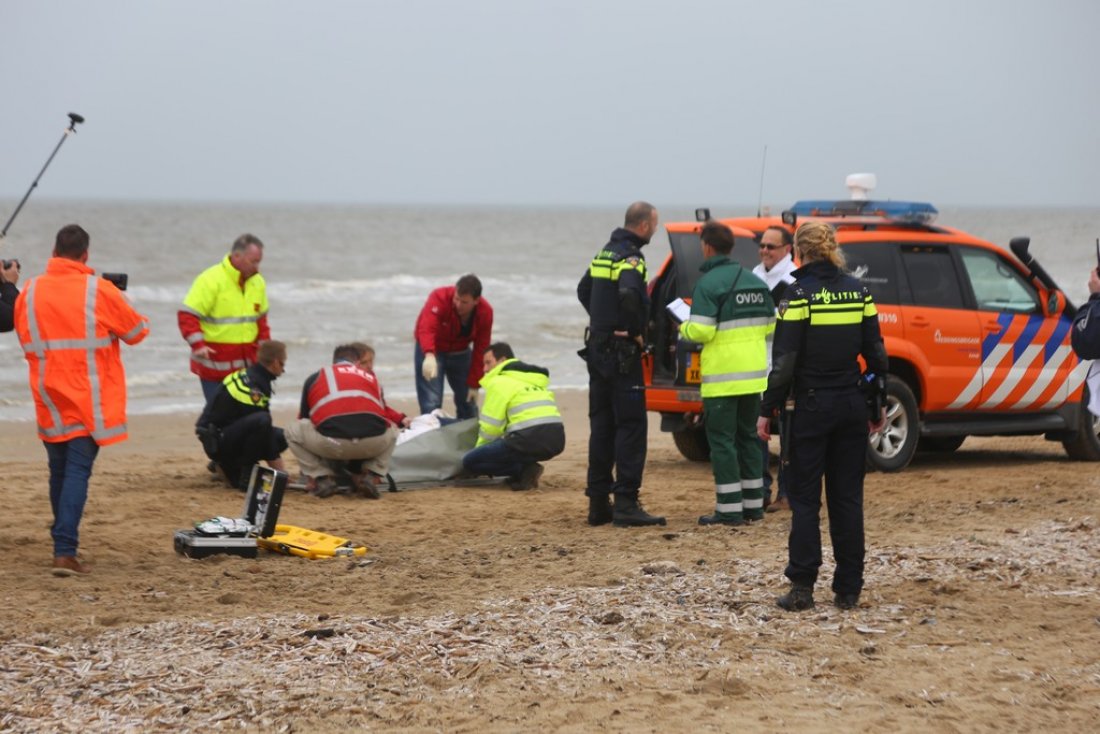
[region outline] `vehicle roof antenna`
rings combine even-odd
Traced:
[[[757,218],[761,217],[762,205],[762,194],[763,190],[765,169],[766,165],[767,146],[765,143],[763,151],[758,198],[758,205],[756,214]]]

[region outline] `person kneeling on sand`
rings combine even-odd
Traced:
[[[479,417],[479,432],[476,446],[462,458],[465,471],[472,475],[507,476],[512,489],[519,491],[536,488],[544,467],[538,463],[559,455],[565,448],[564,425],[553,394],[549,389],[549,372],[545,368],[518,361],[508,343],[499,342],[490,345],[483,355],[484,375],[480,382],[485,391],[485,401]]]
[[[336,347],[333,354],[333,363],[310,376],[304,383],[298,420],[287,429],[286,436],[290,448],[297,458],[310,493],[322,498],[330,496],[338,489],[334,474],[345,472],[344,462],[360,462],[359,471],[349,474],[352,488],[357,494],[373,499],[380,499],[378,486],[386,474],[398,434],[397,426],[405,422],[405,416],[386,405],[379,382],[373,373],[361,367],[363,345],[347,344]]]
[[[286,471],[280,455],[288,446],[282,429],[274,426],[270,411],[270,401],[274,391],[272,383],[284,372],[287,358],[286,344],[280,341],[270,340],[259,343],[257,363],[227,376],[206,405],[196,425],[196,433],[215,468],[220,468],[229,482],[242,491],[246,490],[254,464],[262,460],[274,469]]]

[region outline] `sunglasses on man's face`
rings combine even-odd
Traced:
[[[759,249],[764,250],[773,251],[783,249],[786,245],[767,244],[761,243],[759,245]]]

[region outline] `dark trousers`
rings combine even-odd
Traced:
[[[536,462],[531,456],[518,450],[503,439],[497,439],[473,449],[463,456],[463,465],[466,470],[477,476],[485,475],[494,477],[503,476],[515,479],[519,477],[525,467]]]
[[[234,482],[239,489],[245,490],[253,465],[261,461],[268,461],[276,459],[288,448],[282,429],[273,426],[271,415],[267,410],[248,414],[224,427],[221,431],[217,460],[229,479]]]
[[[792,522],[789,540],[789,561],[785,574],[795,584],[813,586],[823,559],[820,529],[821,481],[824,476],[829,520],[829,530],[837,566],[832,583],[833,592],[844,594],[858,594],[862,590],[864,561],[863,492],[868,433],[868,416],[864,396],[855,388],[839,390],[822,390],[797,394],[791,428],[789,500],[792,512]]]
[[[605,497],[611,495],[636,498],[640,489],[646,456],[648,423],[640,357],[625,360],[625,369],[620,367],[621,355],[614,348],[615,340],[598,345],[590,344],[587,359],[589,378],[589,410],[590,432],[586,496]]]
[[[774,496],[771,490],[773,479],[770,470],[769,441],[761,441],[763,456],[763,479],[765,491],[765,496],[770,502],[772,497],[776,500],[786,499],[788,495],[788,473],[782,462],[783,447],[784,443],[783,436],[783,423],[786,419],[785,411],[781,411],[777,425],[780,444],[780,460],[777,465],[775,480],[776,490]]]

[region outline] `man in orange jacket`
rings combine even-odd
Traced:
[[[35,401],[38,433],[46,448],[50,473],[49,492],[54,521],[51,531],[54,545],[53,575],[64,576],[89,574],[91,568],[77,558],[79,526],[87,496],[89,479],[99,447],[127,439],[125,374],[121,359],[119,341],[135,345],[149,334],[148,318],[138,313],[114,284],[97,276],[88,265],[89,234],[76,224],[65,226],[58,232],[52,257],[48,260],[45,273],[29,281],[15,303],[15,329],[28,362],[30,388]]]

